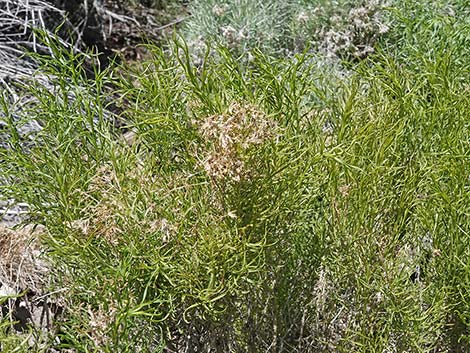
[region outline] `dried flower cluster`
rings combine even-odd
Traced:
[[[240,46],[242,42],[248,38],[248,36],[243,29],[239,30],[230,25],[226,25],[228,26],[222,26],[220,29],[222,36],[225,40],[227,47],[232,49],[236,48]]]
[[[213,8],[212,7],[212,12],[215,16],[220,17],[224,16],[230,9],[231,8],[227,5],[229,4],[215,4]]]
[[[253,105],[247,104],[233,103],[225,114],[215,115],[210,116],[205,119],[199,129],[202,136],[210,145],[209,151],[206,154],[203,163],[204,168],[208,175],[216,179],[223,179],[227,178],[237,182],[247,177],[251,173],[246,169],[244,158],[249,148],[261,144],[274,135],[277,126],[275,122],[267,117],[266,114]]]
[[[357,58],[362,58],[374,52],[373,46],[378,37],[389,31],[389,28],[382,17],[382,10],[385,5],[382,1],[368,1],[364,6],[351,8],[348,13],[342,14],[336,14],[330,17],[330,26],[324,26],[316,32],[320,44],[320,48],[327,56],[339,56],[350,55]],[[314,12],[321,13],[324,9],[317,8]]]
[[[135,206],[135,199],[140,190],[152,190],[158,182],[157,178],[150,175],[139,165],[135,166],[125,174],[126,181],[131,181],[132,185],[125,188],[121,185],[121,178],[110,165],[105,165],[97,169],[96,175],[92,178],[87,191],[83,193],[83,198],[88,201],[84,211],[88,218],[75,219],[67,224],[70,228],[82,235],[98,237],[113,245],[119,245],[123,236],[128,229],[136,228],[135,220],[127,217],[131,208]],[[143,199],[147,212],[146,217],[138,221],[138,226],[143,232],[154,233],[161,233],[163,244],[168,243],[177,231],[177,227],[166,219],[161,217],[157,211],[157,207],[150,199]]]

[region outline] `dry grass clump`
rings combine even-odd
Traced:
[[[97,347],[102,347],[110,343],[111,339],[112,339],[108,333],[113,323],[116,318],[117,313],[117,309],[114,307],[108,308],[104,308],[103,305],[99,305],[97,308],[93,308],[90,306],[86,309],[86,313],[89,317],[90,328],[90,332],[91,338],[96,346]]]
[[[54,331],[55,326],[54,322],[60,317],[64,308],[64,302],[62,294],[66,289],[50,291],[50,280],[52,268],[51,262],[44,254],[44,247],[39,240],[45,234],[45,228],[41,226],[26,226],[18,229],[8,228],[2,225],[0,229],[0,326],[0,336],[4,334],[3,329],[8,327],[9,331],[8,337],[3,336],[0,340],[0,351],[9,349],[16,345],[18,350],[22,348],[44,347],[50,336]],[[27,332],[35,334],[24,334]]]
[[[250,104],[242,104],[235,102],[230,105],[227,112],[223,114],[210,116],[205,119],[200,126],[199,130],[202,136],[210,145],[202,163],[205,170],[209,176],[215,179],[223,179],[227,178],[236,182],[248,177],[252,171],[246,169],[244,161],[244,157],[249,149],[263,143],[270,138],[274,136],[277,126],[276,122],[267,116],[255,106]]]
[[[48,263],[42,254],[39,238],[45,231],[43,227],[39,226],[38,227],[28,226],[17,229],[8,228],[0,224],[0,284],[12,288],[18,293],[24,290],[29,290],[38,293],[42,293],[46,288],[48,281],[47,275],[48,275],[50,268]]]

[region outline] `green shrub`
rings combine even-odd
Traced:
[[[415,15],[393,17],[400,34],[392,30],[369,57],[344,73],[317,56],[306,55],[277,60],[254,48],[245,61],[226,48],[215,47],[216,57],[207,55],[194,64],[191,52],[179,38],[166,49],[148,48],[153,55],[143,62],[98,73],[93,80],[87,80],[80,64],[83,57],[55,50],[56,59],[42,62],[52,87],[33,80],[22,88],[33,98],[27,112],[12,114],[12,103],[4,98],[4,123],[11,137],[1,153],[3,177],[11,182],[1,193],[32,205],[33,221],[46,225],[49,234],[44,240],[55,263],[56,286],[66,287],[67,312],[58,327],[61,346],[81,352],[188,351],[241,352],[464,352],[469,350],[469,215],[468,161],[470,150],[468,76],[470,61],[464,33],[469,24],[465,17],[435,17],[423,5]],[[42,124],[32,144],[24,149],[18,129],[31,116]],[[116,120],[129,132],[129,145],[115,126]]]

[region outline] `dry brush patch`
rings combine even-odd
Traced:
[[[0,252],[1,282],[6,286],[22,291],[27,289],[37,293],[44,292],[47,286],[47,274],[49,270],[49,265],[43,255],[38,237],[44,233],[44,227],[39,227],[27,226],[23,228],[15,229],[0,226],[0,232],[1,236],[0,241]]]
[[[51,277],[52,264],[45,253],[45,248],[40,241],[46,231],[43,226],[28,225],[21,228],[8,228],[2,225],[0,229],[0,296],[1,318],[11,325],[10,335],[27,335],[25,342],[31,347],[46,347],[48,340],[47,336],[55,334],[55,321],[59,319],[64,309],[64,296],[65,288],[51,290],[50,275]]]

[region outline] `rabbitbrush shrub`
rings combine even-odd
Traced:
[[[150,45],[151,56],[142,62],[96,72],[94,79],[86,79],[81,62],[85,58],[55,49],[55,59],[43,59],[42,73],[49,76],[50,87],[32,79],[21,87],[31,99],[26,111],[14,111],[14,98],[3,94],[3,125],[11,138],[1,152],[1,173],[10,183],[1,193],[31,205],[31,222],[44,224],[49,233],[42,239],[54,264],[54,288],[66,289],[67,309],[57,327],[58,339],[50,345],[80,352],[153,352],[157,351],[200,352],[465,352],[469,350],[470,300],[469,225],[469,67],[468,18],[464,1],[446,7],[436,1],[430,6],[410,0],[397,9],[415,9],[392,12],[395,26],[366,61],[343,64],[350,69],[342,72],[318,57],[298,55],[290,59],[274,59],[255,49],[242,59],[217,46],[217,57],[204,56],[194,65],[191,52],[180,38],[163,50]],[[24,145],[18,129],[33,116],[41,125],[32,144]],[[9,335],[2,327],[1,338]]]

